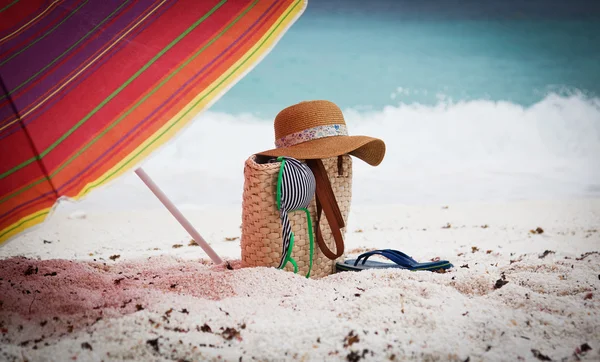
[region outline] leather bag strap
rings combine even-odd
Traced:
[[[345,225],[342,214],[335,198],[325,167],[320,159],[315,160],[307,160],[306,162],[313,172],[316,183],[316,187],[317,223],[316,228],[317,243],[325,256],[330,259],[335,260],[344,254],[344,242],[341,230]],[[336,253],[332,252],[325,243],[320,228],[321,212],[325,214],[334,238],[336,247]]]

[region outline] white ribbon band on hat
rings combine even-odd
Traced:
[[[309,141],[334,136],[348,136],[346,125],[342,124],[334,124],[332,125],[324,125],[311,128],[285,136],[275,141],[275,146],[278,148],[288,147]]]

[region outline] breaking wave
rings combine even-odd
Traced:
[[[358,203],[438,203],[465,201],[493,201],[531,199],[549,199],[573,197],[600,197],[600,99],[577,94],[566,96],[550,94],[536,104],[526,108],[515,103],[478,100],[456,102],[441,100],[434,106],[418,104],[401,104],[374,111],[351,109],[344,110],[350,134],[381,137],[387,144],[386,157],[380,166],[374,168],[354,158],[353,202]],[[261,119],[252,115],[204,112],[182,134],[147,160],[144,168],[176,203],[183,207],[241,204],[244,160],[252,154],[273,147],[273,124],[271,119]],[[158,206],[158,202],[134,174],[121,178],[105,189],[95,192],[82,202],[90,207],[127,208]]]

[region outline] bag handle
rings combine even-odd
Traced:
[[[344,227],[345,223],[343,217],[336,200],[325,167],[319,158],[314,160],[306,160],[307,165],[311,168],[315,177],[316,185],[317,222],[316,229],[317,243],[325,256],[330,259],[335,260],[344,254],[344,241],[340,229]],[[325,243],[320,228],[321,211],[324,211],[335,241],[336,247],[336,253],[332,252]]]

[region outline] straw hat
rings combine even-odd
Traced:
[[[349,154],[361,159],[371,165],[376,166],[380,164],[384,157],[385,151],[385,144],[381,139],[365,136],[352,136],[348,135],[346,124],[342,113],[338,106],[329,101],[321,100],[301,102],[286,108],[279,112],[274,122],[276,148],[258,153],[260,155],[275,157],[284,156],[300,159],[322,159]]]

